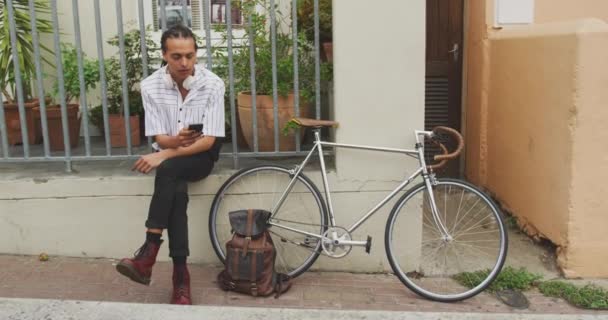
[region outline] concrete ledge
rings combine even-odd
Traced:
[[[3,178],[0,182],[0,253],[34,255],[44,252],[60,256],[120,258],[131,255],[144,239],[144,225],[153,188],[154,177],[136,174],[129,171],[131,161],[114,164],[100,162],[74,166],[77,172],[66,174],[60,170],[48,171],[43,167],[48,165],[20,167],[16,166],[5,166],[0,168]],[[192,262],[211,264],[219,263],[209,241],[208,224],[208,214],[213,198],[220,187],[235,171],[222,162],[213,174],[201,182],[190,185],[189,230]],[[337,221],[347,227],[353,223],[398,185],[399,181],[340,179],[334,170],[329,175]],[[343,271],[378,272],[390,270],[384,247],[384,232],[386,220],[395,200],[393,200],[356,232],[355,236],[363,240],[369,235],[374,238],[371,255],[367,255],[362,248],[354,248],[350,256],[336,263],[332,258],[320,258],[313,269]],[[307,175],[323,190],[319,172],[313,168]],[[161,248],[159,260],[168,260],[168,245]],[[403,172],[394,179],[404,178],[407,172]]]

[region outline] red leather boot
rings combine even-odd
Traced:
[[[133,259],[127,258],[122,259],[116,266],[117,271],[134,281],[145,285],[149,285],[153,266],[155,263],[158,252],[162,243],[162,239],[161,242],[157,244],[149,241],[147,241],[135,252],[135,256]]]
[[[191,297],[190,280],[190,276],[186,265],[182,266],[174,266],[173,275],[173,292],[171,300],[171,304],[186,305],[192,305]]]

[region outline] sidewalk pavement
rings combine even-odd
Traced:
[[[434,319],[448,319],[455,318],[482,319],[491,317],[501,319],[584,319],[599,318],[608,319],[608,312],[583,310],[573,307],[563,300],[546,297],[534,290],[526,292],[530,305],[529,309],[519,310],[506,306],[488,292],[462,302],[454,303],[439,303],[420,298],[400,283],[396,277],[386,274],[359,274],[328,272],[308,272],[296,279],[291,290],[277,299],[272,297],[256,298],[220,290],[215,282],[215,278],[220,269],[214,266],[190,265],[192,285],[193,304],[207,307],[176,309],[164,304],[170,300],[172,264],[161,261],[155,266],[152,285],[145,286],[133,282],[114,271],[116,260],[57,257],[52,256],[48,262],[40,262],[36,256],[0,255],[0,319],[40,319],[27,317],[27,310],[39,312],[59,309],[92,314],[86,319],[140,319],[136,314],[130,315],[125,310],[147,310],[148,316],[141,319],[160,319],[156,310],[168,310],[165,319],[188,319],[189,312],[200,315],[219,310],[235,312],[231,318],[246,311],[252,315],[259,314],[262,318],[267,307],[271,307],[274,314],[270,319],[293,318],[288,313],[299,319],[339,319],[344,318],[365,319],[391,319],[396,314],[401,319],[406,319],[421,312]],[[137,307],[108,302],[149,304],[149,308]],[[60,312],[47,319],[69,319]],[[87,300],[93,303],[54,300]],[[265,307],[257,309],[238,309],[243,307]],[[328,313],[319,310],[331,311],[335,316],[327,317]],[[124,317],[111,316],[123,313]],[[72,319],[82,319],[71,315]],[[31,300],[36,299],[54,299],[50,300]],[[402,311],[395,314],[390,311]]]

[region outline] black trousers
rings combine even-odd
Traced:
[[[156,171],[154,191],[150,205],[148,217],[145,226],[151,229],[167,229],[169,240],[169,251],[171,257],[184,257],[189,256],[187,207],[189,202],[187,183],[201,180],[209,175],[214,165],[214,161],[211,152],[203,152],[190,156],[173,158],[163,161]]]

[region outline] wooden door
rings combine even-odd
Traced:
[[[460,131],[461,127],[461,106],[462,72],[463,34],[463,18],[464,0],[426,0],[426,78],[425,109],[425,129],[430,130],[436,126],[448,126]],[[443,176],[460,176],[459,160],[453,160],[445,171],[437,173]]]

